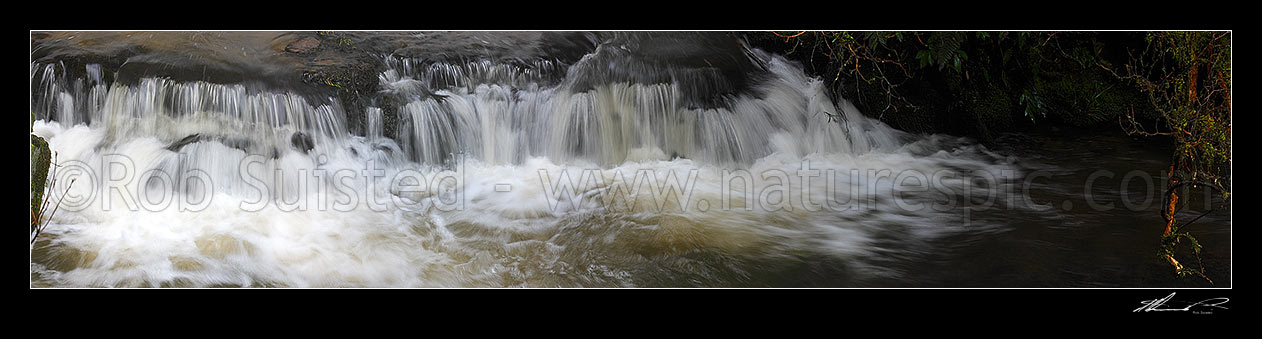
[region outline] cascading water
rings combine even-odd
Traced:
[[[947,234],[992,227],[969,219],[954,203],[1002,189],[1005,180],[979,187],[969,176],[1014,170],[985,149],[940,136],[912,136],[865,117],[846,101],[830,99],[823,84],[781,57],[756,51],[743,55],[764,68],[745,93],[723,96],[721,104],[707,105],[695,97],[720,85],[697,80],[709,75],[677,69],[636,69],[652,81],[620,81],[597,70],[622,56],[618,46],[604,45],[577,62],[433,62],[390,56],[380,58],[386,69],[379,77],[382,101],[363,110],[363,136],[348,132],[346,111],[335,97],[317,104],[294,92],[147,77],[134,84],[105,83],[97,65],[82,79],[67,79],[60,64],[33,65],[32,82],[41,95],[32,105],[35,134],[47,138],[66,177],[77,176],[45,236],[33,249],[32,279],[43,286],[281,286],[285,287],[584,286],[778,286],[781,273],[808,267],[839,286],[859,286],[903,275],[899,262],[932,257],[932,241]],[[386,132],[387,114],[398,116],[394,136]]]

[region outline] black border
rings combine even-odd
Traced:
[[[363,314],[388,318],[394,316],[514,320],[540,319],[569,322],[591,317],[619,323],[659,323],[690,322],[715,327],[752,325],[722,320],[729,316],[754,318],[764,322],[792,322],[809,326],[832,326],[848,323],[855,328],[876,328],[883,323],[853,322],[857,319],[889,319],[892,331],[909,330],[907,320],[923,318],[942,318],[974,325],[995,325],[1008,318],[1020,321],[1058,319],[1111,319],[1101,317],[1123,317],[1128,319],[1184,322],[1233,318],[1238,309],[1248,310],[1230,289],[48,289],[28,291],[34,308],[65,309],[82,306],[115,308],[118,315],[154,313],[156,309],[177,313],[164,315],[188,319],[196,315],[224,316],[224,312],[273,313],[277,317],[324,313],[357,317]],[[1222,309],[1197,308],[1191,311],[1137,311],[1148,301],[1173,295],[1167,307],[1214,298],[1229,298]],[[1053,329],[1067,324],[1048,323]]]
[[[398,316],[398,310],[419,320],[438,312],[454,317],[542,318],[568,322],[590,317],[616,322],[673,323],[678,322],[740,327],[746,324],[722,320],[724,315],[738,314],[745,318],[828,326],[847,324],[860,328],[877,326],[882,323],[855,323],[846,316],[892,320],[896,331],[908,326],[901,317],[909,315],[921,318],[974,319],[958,325],[979,326],[1004,318],[976,318],[981,315],[1070,318],[1123,316],[1137,319],[1189,321],[1229,318],[1240,306],[1232,288],[1197,289],[980,289],[543,289],[190,289],[28,289],[33,314],[62,314],[79,307],[123,317],[157,314],[196,322],[195,313],[226,315],[236,312],[253,323],[294,309],[343,316]],[[397,4],[375,3],[293,4],[221,4],[211,8],[196,8],[168,3],[134,4],[119,11],[98,11],[85,8],[54,10],[52,15],[29,15],[23,20],[27,30],[601,30],[1230,30],[1234,24],[1224,17],[1196,16],[1157,4],[1130,4],[1128,8],[1100,8],[1101,4],[1066,3],[952,4],[933,6],[897,3],[819,5],[799,2],[724,3],[642,2],[631,4],[600,2]],[[1208,314],[1181,312],[1133,312],[1143,301],[1163,297],[1176,292],[1175,301],[1230,297],[1229,310]],[[282,326],[316,325],[309,321]]]
[[[899,2],[840,2],[755,0],[748,2],[639,1],[629,2],[597,1],[501,2],[474,1],[378,2],[219,2],[189,6],[167,2],[130,2],[126,7],[108,10],[69,6],[65,9],[23,17],[27,30],[437,30],[1231,30],[1233,25],[1229,8],[1217,7],[1197,11],[1173,4],[1085,1],[972,3],[968,2],[907,3]]]

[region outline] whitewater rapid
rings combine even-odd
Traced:
[[[243,86],[146,78],[131,86],[80,78],[77,87],[52,79],[39,88],[52,103],[32,109],[44,113],[31,127],[58,154],[60,184],[75,178],[44,237],[32,249],[32,285],[74,287],[505,287],[759,286],[773,284],[779,272],[808,263],[828,263],[842,285],[862,285],[868,279],[897,277],[905,273],[894,262],[932,258],[937,238],[996,227],[969,218],[969,205],[1006,203],[999,194],[1019,176],[1010,159],[958,138],[906,134],[865,116],[843,99],[830,97],[823,83],[780,56],[754,52],[769,74],[751,92],[731,98],[724,107],[707,108],[686,104],[681,84],[604,83],[585,90],[574,83],[591,56],[571,65],[510,66],[482,61],[417,67],[403,59],[384,57],[388,70],[378,76],[388,103],[366,109],[365,135],[349,133],[342,103],[314,104],[291,92],[247,89]],[[385,109],[401,116],[396,138],[382,133]],[[56,66],[48,64],[43,78],[56,79]],[[309,150],[296,141],[297,135],[310,136]]]

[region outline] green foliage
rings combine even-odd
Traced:
[[[948,67],[958,73],[962,71],[963,62],[968,59],[968,53],[961,48],[967,36],[960,32],[936,32],[929,35],[925,42],[926,49],[917,52],[916,58],[919,62],[919,68],[925,68],[931,66],[935,67],[941,71]]]
[[[1186,240],[1189,247],[1198,261],[1198,267],[1200,260],[1200,254],[1203,247],[1195,237],[1187,232],[1178,231],[1163,235],[1160,244],[1160,249],[1157,254],[1160,259],[1172,258],[1176,256],[1177,249],[1182,241]],[[1185,265],[1180,264],[1175,267],[1176,273],[1179,277],[1196,276],[1206,280],[1212,283],[1212,280],[1204,274],[1203,269],[1194,269]]]
[[[1036,116],[1040,118],[1046,117],[1046,108],[1041,97],[1038,94],[1037,89],[1033,88],[1028,88],[1023,91],[1019,98],[1019,102],[1024,108],[1024,114],[1032,123],[1036,121]]]
[[[823,32],[808,31],[804,32],[786,33],[773,32],[774,35],[792,44],[787,54],[806,53],[811,64],[816,65],[817,57],[822,57],[823,70],[832,77],[832,84],[836,85],[844,81],[853,85],[852,89],[863,88],[863,93],[872,92],[877,95],[884,104],[879,111],[899,111],[905,109],[916,109],[916,105],[902,97],[899,88],[905,80],[912,77],[911,70],[904,66],[905,52],[900,48],[905,45],[908,34],[901,32],[853,32],[839,31]],[[862,105],[869,97],[861,94],[851,98],[857,99]],[[839,86],[831,88],[836,90]]]
[[[900,127],[927,132],[951,123],[952,133],[974,134],[986,129],[995,130],[999,126],[968,126],[969,122],[988,123],[981,115],[994,113],[992,107],[975,107],[977,94],[995,88],[1004,93],[1013,111],[1008,112],[1014,120],[1030,125],[1048,120],[1077,127],[1110,128],[1117,118],[1132,112],[1142,119],[1155,119],[1158,115],[1149,109],[1144,96],[1097,66],[1119,63],[1118,56],[1125,57],[1127,48],[1145,44],[1143,32],[1016,32],[994,31],[959,32],[812,32],[776,32],[779,41],[791,44],[790,53],[806,54],[808,65],[828,64],[821,69],[833,80],[832,89],[842,91],[862,109]]]
[[[1176,184],[1185,183],[1213,187],[1225,205],[1231,197],[1231,43],[1230,32],[1152,32],[1146,35],[1147,48],[1138,56],[1132,56],[1120,78],[1130,80],[1142,92],[1148,96],[1153,108],[1160,114],[1165,129],[1147,130],[1132,117],[1123,127],[1133,134],[1171,136],[1175,142],[1175,152],[1172,162],[1171,182]],[[1174,256],[1181,241],[1186,240],[1199,263],[1201,246],[1191,234],[1183,230],[1190,222],[1174,228],[1174,207],[1170,206],[1167,229],[1162,238],[1160,255],[1170,260],[1179,276],[1197,275],[1209,280],[1203,273],[1178,264]],[[1177,199],[1177,192],[1170,191],[1168,199]],[[1100,64],[1103,68],[1113,71],[1108,65]]]
[[[317,34],[327,39],[337,41],[339,47],[343,47],[356,48],[354,41],[350,38],[345,35],[347,34],[343,32],[327,31],[318,31]]]
[[[1160,113],[1166,129],[1150,131],[1133,122],[1127,127],[1130,132],[1137,134],[1172,136],[1176,142],[1175,164],[1178,177],[1184,180],[1207,181],[1224,188],[1223,195],[1230,193],[1231,133],[1231,56],[1229,32],[1153,32],[1148,35],[1149,49],[1127,66],[1127,74],[1124,78],[1131,79],[1140,90],[1148,95],[1155,110]]]
[[[325,82],[326,85],[340,89],[345,89],[344,87],[334,82],[332,77],[326,77]]]

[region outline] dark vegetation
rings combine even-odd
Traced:
[[[1144,95],[1099,65],[1121,65],[1128,61],[1128,51],[1142,49],[1146,43],[1142,32],[759,32],[746,37],[756,47],[783,54],[803,63],[806,69],[827,81],[834,93],[853,101],[861,111],[905,131],[973,136],[984,142],[992,141],[1005,131],[1041,129],[1068,130],[1087,132],[1118,131],[1117,118],[1132,111],[1137,121],[1150,124],[1160,119]]]
[[[1148,47],[1136,54],[1117,76],[1129,81],[1147,95],[1154,111],[1159,112],[1165,123],[1148,128],[1132,119],[1122,126],[1133,135],[1173,137],[1176,147],[1169,170],[1170,175],[1161,214],[1166,221],[1161,240],[1160,257],[1169,262],[1180,276],[1199,276],[1212,284],[1212,279],[1206,275],[1200,256],[1202,247],[1187,227],[1203,216],[1228,206],[1231,192],[1231,42],[1229,32],[1158,32],[1147,35]],[[1201,187],[1211,189],[1216,193],[1208,198],[1215,200],[1211,209],[1181,224],[1177,213],[1189,204],[1179,204],[1181,196],[1194,197],[1182,187],[1191,188]],[[1179,261],[1180,251],[1189,252],[1197,261],[1197,268],[1187,267]]]
[[[803,32],[752,32],[745,37],[754,46],[789,56],[826,81],[833,92],[851,100],[865,113],[906,131],[971,136],[990,144],[1006,132],[1039,130],[1068,135],[1079,133],[1123,133],[1175,145],[1160,213],[1165,221],[1157,257],[1171,264],[1180,277],[1197,276],[1212,284],[1200,260],[1202,246],[1187,228],[1202,216],[1229,207],[1231,183],[1231,32]],[[1188,190],[1195,188],[1212,189],[1208,211],[1184,212],[1195,216],[1183,222],[1178,213],[1190,205]],[[1196,258],[1196,269],[1180,263],[1179,258]]]

